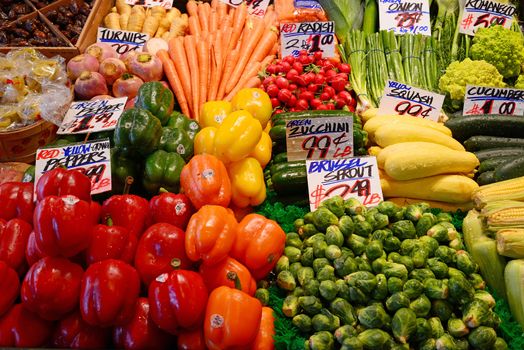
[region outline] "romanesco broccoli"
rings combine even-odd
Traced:
[[[521,70],[521,64],[524,63],[524,40],[520,33],[507,29],[499,25],[486,28],[481,28],[477,31],[473,40],[473,44],[470,49],[470,55],[473,60],[484,60],[494,65],[503,76],[505,78],[515,77],[519,75]]]
[[[515,88],[520,89],[524,89],[524,74],[523,74],[521,75],[520,75],[515,83]]]

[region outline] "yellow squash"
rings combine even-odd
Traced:
[[[395,124],[402,124],[418,126],[422,126],[430,128],[440,132],[448,136],[452,136],[451,130],[445,126],[441,124],[428,119],[418,118],[410,116],[392,115],[380,115],[371,119],[364,124],[363,129],[368,132],[369,136],[374,137],[376,130],[380,127],[384,125]]]
[[[429,142],[403,142],[387,146],[380,151],[377,157],[377,163],[379,167],[383,169],[387,158],[391,155],[398,154],[396,153],[406,154],[411,151],[417,149],[424,149],[428,151],[437,153],[443,151],[450,150],[450,148],[443,145],[438,144]]]

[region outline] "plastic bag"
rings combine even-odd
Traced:
[[[326,21],[328,20],[326,15],[319,3],[314,0],[275,0],[274,2],[275,10],[278,16],[278,20],[281,22],[303,22]]]

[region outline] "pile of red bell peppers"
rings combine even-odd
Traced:
[[[32,184],[13,182],[0,184],[0,347],[116,348],[135,349],[157,349],[168,348],[189,349],[273,349],[274,328],[272,310],[254,297],[258,281],[266,277],[282,254],[286,236],[276,222],[256,214],[248,214],[238,222],[232,210],[215,203],[218,197],[203,197],[213,173],[205,170],[200,183],[194,179],[184,194],[162,193],[149,200],[135,195],[114,195],[100,204],[90,198],[90,179],[79,172],[57,168],[43,175],[37,184],[34,197]],[[221,199],[228,189],[221,188]]]

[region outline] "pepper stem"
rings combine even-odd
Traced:
[[[181,264],[181,260],[177,258],[174,258],[172,259],[170,264],[173,269],[178,270],[180,268]]]
[[[242,288],[240,280],[237,274],[238,273],[236,273],[232,271],[228,271],[226,276],[229,280],[234,281],[235,287],[236,289],[241,290],[242,290]]]
[[[111,217],[108,217],[106,220],[106,226],[110,226],[109,227],[113,226],[114,222],[113,224],[113,221]]]
[[[134,178],[131,176],[127,176],[126,178],[124,187],[123,192],[124,195],[129,194],[130,188],[134,181]]]
[[[169,191],[163,187],[160,187],[159,192],[160,193],[158,194],[169,193]]]

